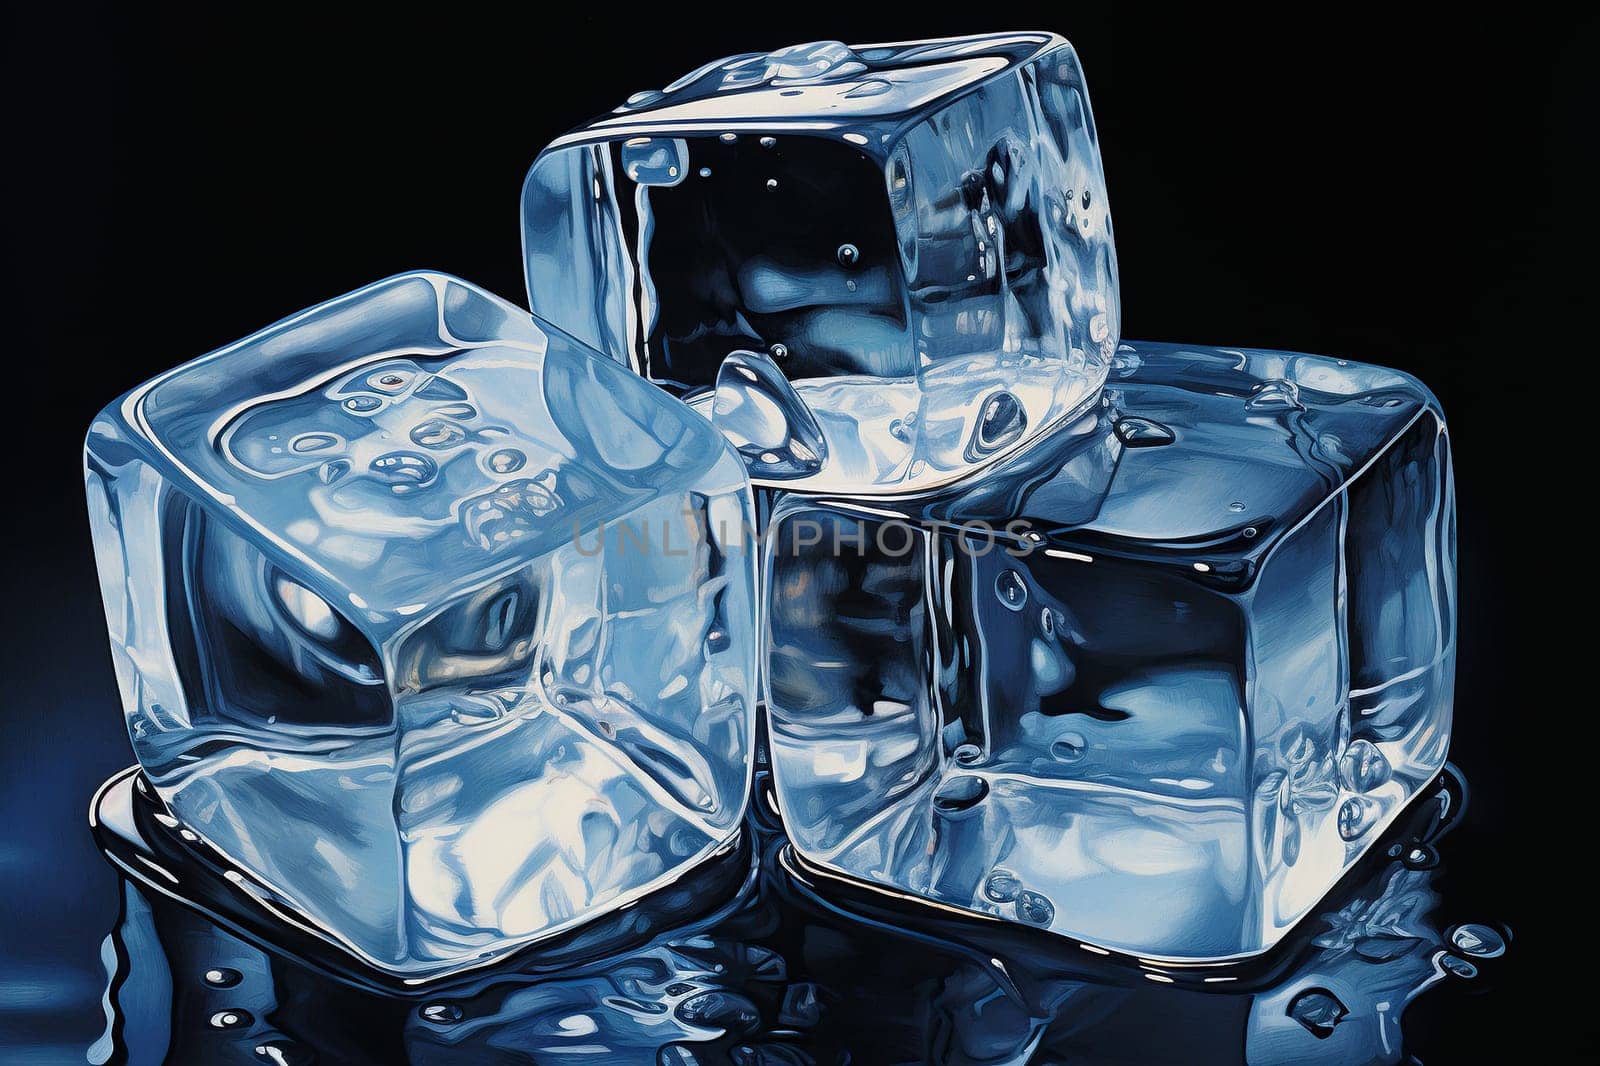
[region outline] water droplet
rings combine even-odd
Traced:
[[[446,448],[461,442],[467,436],[464,428],[453,422],[442,419],[429,419],[415,426],[410,433],[411,440],[418,445],[432,449]]]
[[[1506,940],[1498,931],[1486,925],[1475,923],[1468,923],[1457,927],[1451,931],[1449,938],[1454,947],[1464,954],[1482,958],[1494,958],[1504,954],[1506,947]]]
[[[347,474],[350,469],[351,465],[348,461],[340,459],[327,462],[319,468],[318,477],[325,484],[330,484]]]
[[[1318,1039],[1325,1039],[1332,1034],[1335,1028],[1349,1013],[1348,1008],[1330,991],[1320,988],[1310,988],[1296,995],[1285,1010],[1288,1016],[1298,1022]]]
[[[1028,591],[1025,581],[1017,571],[1008,569],[1001,572],[996,578],[995,589],[997,597],[1004,606],[1013,611],[1020,611],[1028,600]]]
[[[332,434],[313,432],[299,435],[290,442],[290,450],[297,453],[307,453],[326,450],[336,447],[340,444],[340,438]]]
[[[383,401],[377,397],[369,396],[355,396],[344,401],[343,406],[347,411],[359,414],[365,414],[373,412],[383,406]]]
[[[1091,201],[1091,190],[1085,189],[1081,196],[1081,205],[1083,209],[1087,209],[1090,205]]]
[[[214,1012],[207,1021],[212,1028],[223,1030],[242,1028],[251,1024],[253,1020],[252,1016],[246,1011],[238,1009],[229,1009]]]
[[[958,774],[944,780],[939,786],[933,797],[932,802],[936,812],[947,815],[960,813],[972,809],[989,793],[988,783],[981,777],[968,774]]]
[[[1363,794],[1375,790],[1389,781],[1392,773],[1391,767],[1382,751],[1368,739],[1358,739],[1350,743],[1340,761],[1340,777],[1346,788]]]
[[[1441,953],[1436,959],[1437,966],[1444,972],[1452,976],[1465,980],[1470,980],[1476,978],[1479,972],[1478,967],[1472,962],[1450,953]]]
[[[789,356],[789,350],[785,344],[780,342],[772,344],[769,351],[771,358],[776,361],[781,361]]]
[[[1271,379],[1260,384],[1246,401],[1246,408],[1252,410],[1262,410],[1305,409],[1299,399],[1297,383],[1284,379]]]
[[[836,258],[841,265],[848,268],[853,267],[859,262],[860,256],[859,249],[852,243],[843,243],[836,249]]]
[[[1246,539],[1252,539],[1258,535],[1258,530],[1252,525],[1241,530],[1241,535]]]
[[[676,1007],[674,1014],[680,1021],[692,1025],[723,1030],[739,1035],[753,1031],[761,1022],[760,1012],[754,1003],[745,997],[732,992],[706,991],[685,1000]]]
[[[287,1040],[278,1039],[264,1042],[255,1046],[254,1053],[256,1057],[275,1066],[307,1066],[316,1061],[315,1055],[309,1050]]]
[[[964,743],[957,746],[952,753],[952,757],[956,762],[967,765],[977,762],[982,758],[982,748],[976,744],[970,743]]]
[[[712,177],[712,169],[709,167],[700,167],[697,174],[703,179]]]
[[[1116,434],[1125,447],[1132,448],[1154,447],[1170,444],[1175,440],[1175,434],[1171,429],[1150,419],[1135,417],[1128,417],[1117,421],[1114,427]]]
[[[203,975],[203,981],[208,985],[218,988],[230,988],[239,984],[242,980],[242,974],[235,969],[224,967],[217,967],[207,970]]]
[[[719,139],[724,143],[733,143],[737,141],[738,135],[732,132],[725,132],[719,135]]]
[[[1055,632],[1055,626],[1054,613],[1050,608],[1046,607],[1041,610],[1040,619],[1040,624],[1041,630],[1045,637],[1050,638],[1054,636]]]
[[[437,476],[437,467],[433,460],[423,455],[407,452],[394,452],[380,456],[372,461],[368,469],[379,479],[389,484],[391,491],[397,494],[405,494],[430,484]]]
[[[1059,760],[1069,762],[1076,761],[1082,758],[1086,752],[1087,744],[1086,738],[1081,733],[1073,731],[1065,733],[1052,743],[1050,750],[1052,756]]]
[[[760,146],[767,149],[775,148],[776,144],[776,138],[772,136],[762,136],[759,140]]]
[[[661,91],[652,89],[635,92],[626,98],[626,106],[633,108],[643,107],[661,99],[664,95]]]
[[[966,451],[969,461],[974,461],[988,456],[1014,443],[1022,437],[1028,422],[1026,413],[1018,399],[1009,391],[1000,391],[987,398]]]
[[[496,451],[489,456],[487,462],[489,467],[493,472],[503,474],[514,472],[520,469],[525,465],[526,455],[518,449],[508,448]]]
[[[338,637],[343,627],[340,618],[328,602],[316,593],[281,573],[276,573],[273,578],[272,587],[279,606],[298,628],[310,635],[325,641],[332,641]]]
[[[1342,804],[1338,813],[1338,828],[1341,838],[1347,841],[1354,840],[1366,832],[1373,825],[1376,805],[1360,797],[1351,797]]]
[[[1047,928],[1052,922],[1055,915],[1054,905],[1047,897],[1031,890],[1022,890],[1016,902],[1016,913],[1018,918],[1027,923]]]
[[[982,891],[985,897],[994,903],[1007,903],[1017,899],[1022,890],[1022,882],[1014,873],[1003,868],[996,868],[988,876],[984,883]]]
[[[778,185],[778,182],[776,178],[769,178],[766,182],[766,187],[769,189],[776,189]]]
[[[1409,869],[1416,870],[1423,870],[1430,869],[1437,865],[1439,861],[1438,851],[1428,844],[1416,844],[1404,848],[1401,858],[1402,865]]]
[[[1241,501],[1233,501],[1228,506],[1229,510],[1236,513],[1244,511],[1246,505]]]
[[[419,1010],[420,1017],[429,1022],[442,1025],[455,1023],[460,1021],[464,1015],[462,1008],[457,1004],[446,1002],[434,1002],[423,1005]]]
[[[892,91],[893,85],[888,81],[878,78],[872,78],[864,80],[843,94],[846,98],[865,98],[878,96]]]

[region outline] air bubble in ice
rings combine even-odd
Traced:
[[[1016,903],[1016,911],[1018,918],[1030,924],[1047,927],[1051,924],[1055,915],[1054,904],[1046,896],[1031,890],[1023,890],[1018,897]]]
[[[989,788],[987,781],[981,777],[969,774],[959,774],[946,779],[940,785],[934,795],[932,801],[935,811],[942,814],[954,814],[970,810],[988,794]]]
[[[1286,1013],[1318,1039],[1325,1039],[1331,1035],[1336,1027],[1349,1013],[1348,1008],[1330,991],[1320,988],[1311,988],[1297,994],[1289,1004]]]
[[[995,586],[996,595],[1000,602],[1010,610],[1019,612],[1028,600],[1028,589],[1022,577],[1014,570],[1008,569],[1001,572],[996,579]]]
[[[386,482],[395,494],[404,494],[428,485],[437,477],[438,469],[433,460],[424,455],[408,452],[393,452],[380,456],[371,462],[369,469],[376,477]]]
[[[853,267],[859,262],[860,256],[859,248],[851,243],[842,243],[836,251],[836,258],[843,267]]]
[[[1495,958],[1505,953],[1506,941],[1500,933],[1489,926],[1475,923],[1468,923],[1457,927],[1451,931],[1449,939],[1454,947],[1464,954],[1482,958]]]
[[[424,421],[412,429],[410,433],[411,440],[420,446],[432,449],[448,448],[463,441],[467,435],[465,429],[456,423],[442,419],[435,418]]]
[[[364,414],[374,412],[383,405],[380,398],[369,396],[356,396],[345,400],[343,405],[345,409],[353,413]]]
[[[1003,868],[996,868],[986,878],[982,890],[985,897],[994,903],[1007,903],[1016,899],[1022,890],[1022,882],[1014,873]]]
[[[1344,785],[1353,791],[1363,793],[1370,792],[1387,783],[1391,776],[1391,767],[1382,751],[1368,739],[1358,739],[1350,743],[1340,761],[1340,774]]]
[[[495,451],[489,457],[487,461],[490,468],[493,472],[503,474],[514,472],[526,464],[526,455],[521,451],[514,448],[507,448]]]
[[[252,1016],[246,1011],[237,1009],[229,1009],[215,1012],[210,1016],[208,1023],[213,1029],[226,1030],[242,1028],[250,1025],[253,1020]]]
[[[207,970],[203,975],[203,979],[206,984],[218,988],[230,988],[239,984],[242,980],[242,974],[235,969],[224,967],[216,967]]]
[[[327,450],[336,447],[340,444],[340,439],[332,434],[312,432],[299,435],[290,442],[290,450],[297,453],[307,453]]]
[[[1479,972],[1478,967],[1471,961],[1449,953],[1441,953],[1436,960],[1439,967],[1443,972],[1464,980],[1470,980],[1477,977]]]
[[[1076,732],[1068,732],[1061,735],[1057,740],[1053,742],[1050,749],[1052,756],[1062,761],[1069,762],[1076,761],[1082,758],[1086,751],[1087,741],[1083,734]]]

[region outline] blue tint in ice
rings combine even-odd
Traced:
[[[1099,408],[980,477],[943,493],[871,508],[795,494],[780,497],[768,546],[770,747],[786,829],[807,862],[878,885],[1148,957],[1213,960],[1267,949],[1311,909],[1444,762],[1449,733],[1454,657],[1454,518],[1448,446],[1438,406],[1424,387],[1399,372],[1299,354],[1123,344]]]
[[[747,451],[754,480],[819,491],[899,493],[945,484],[997,460],[1093,404],[1120,335],[1116,262],[1096,132],[1079,63],[1070,45],[1050,34],[1009,34],[873,47],[820,42],[714,61],[662,90],[637,94],[613,114],[555,142],[533,165],[523,191],[524,253],[531,308],[710,413],[723,362],[750,352],[767,354],[792,386],[773,401],[782,408],[809,407],[824,445],[812,463],[762,463],[763,450]]]
[[[421,977],[473,963],[635,899],[736,836],[746,796],[754,697],[754,558],[746,540],[750,492],[737,454],[699,417],[617,365],[477,288],[437,274],[392,278],[320,306],[153,380],[104,410],[88,433],[86,476],[105,606],[130,734],[144,769],[178,819],[346,947],[380,968]]]

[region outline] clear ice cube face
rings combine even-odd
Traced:
[[[925,490],[993,463],[1094,402],[1120,335],[1116,259],[1096,131],[1079,62],[1069,43],[1050,34],[1013,34],[876,46],[823,42],[712,62],[661,91],[638,92],[613,113],[555,142],[534,162],[523,191],[524,257],[532,310],[715,416],[741,450],[756,483],[875,495]]]
[[[477,962],[631,901],[721,848],[737,834],[746,798],[755,686],[755,554],[748,540],[749,488],[738,456],[703,419],[619,366],[501,300],[449,276],[413,273],[381,282],[303,313],[140,386],[96,418],[86,444],[88,494],[106,613],[132,742],[146,773],[177,819],[352,952],[387,972],[426,977]]]
[[[1447,438],[1438,405],[1418,382],[1398,372],[1310,356],[1136,344],[1121,347],[1100,408],[958,490],[872,509],[790,494],[775,506],[768,543],[770,741],[779,802],[792,841],[809,863],[867,882],[1140,956],[1190,960],[1226,958],[1265,951],[1312,908],[1444,762],[1449,735],[1454,657],[1454,510]]]

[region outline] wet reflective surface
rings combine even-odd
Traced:
[[[132,773],[110,784],[97,800],[97,837],[123,878],[121,918],[105,942],[107,1027],[88,1057],[94,1062],[345,1063],[562,1062],[718,1063],[1251,1062],[1401,1063],[1415,1061],[1405,1012],[1419,998],[1456,1016],[1472,1009],[1466,997],[1497,988],[1518,951],[1510,931],[1488,914],[1455,914],[1440,889],[1467,788],[1449,768],[1400,816],[1382,843],[1276,951],[1238,967],[1171,967],[1104,955],[1030,929],[912,903],[810,871],[787,847],[763,770],[743,844],[677,884],[567,939],[448,983],[405,989],[271,920],[270,901],[191,851]]]

